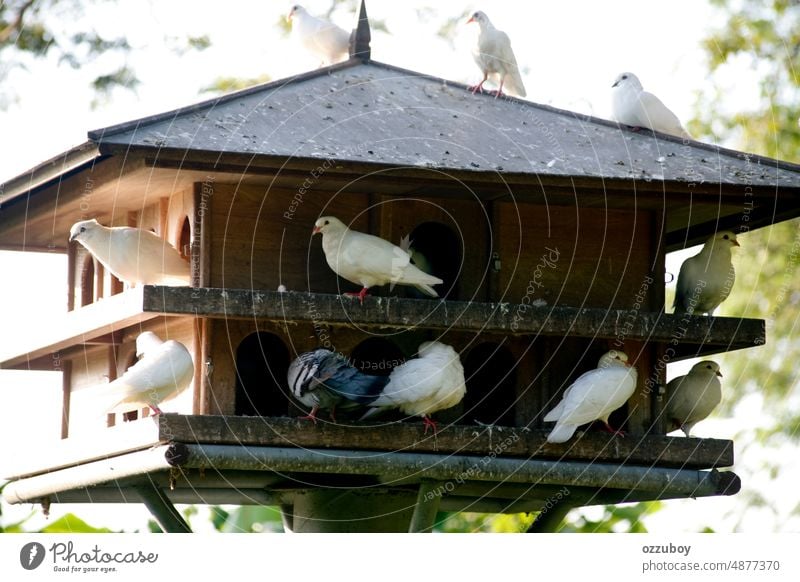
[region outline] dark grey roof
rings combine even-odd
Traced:
[[[440,169],[616,179],[638,179],[800,188],[800,166],[662,135],[643,130],[620,129],[616,123],[511,98],[470,94],[463,85],[378,63],[354,59],[337,66],[259,86],[182,109],[88,133],[105,154],[127,147],[166,148],[187,152],[202,151],[288,158],[326,159]]]

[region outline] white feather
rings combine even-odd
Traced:
[[[421,344],[419,348],[419,357],[408,361],[394,369],[389,377],[389,382],[375,401],[368,405],[375,408],[398,408],[406,414],[413,416],[428,416],[437,411],[449,408],[459,403],[463,398],[466,392],[464,372],[458,353],[450,346],[434,341]],[[364,417],[372,415],[369,411]]]
[[[680,137],[691,139],[691,137],[681,124],[678,118],[657,96],[644,90],[638,78],[632,73],[627,72],[619,75],[612,86],[612,109],[614,117],[618,122],[630,126],[647,128],[656,131]]]
[[[182,343],[172,340],[164,342],[153,332],[143,332],[137,339],[137,352],[142,358],[128,369],[122,376],[102,388],[102,398],[109,403],[107,407],[107,412],[123,412],[146,406],[157,408],[162,402],[172,399],[189,386],[193,378],[194,368],[190,353]]]
[[[597,369],[584,373],[565,391],[561,401],[551,412],[546,415],[544,420],[548,422],[556,421],[556,425],[546,439],[549,443],[562,443],[571,438],[578,426],[600,419],[607,424],[609,415],[625,403],[635,391],[637,373],[635,368],[629,368],[626,364],[628,358],[624,353],[613,350],[601,356]]]
[[[525,97],[526,93],[509,37],[506,33],[495,28],[485,13],[479,11],[474,13],[469,22],[477,22],[480,27],[480,31],[476,45],[473,50],[473,57],[484,76],[484,81],[487,76],[497,76],[499,85],[510,94]]]
[[[108,270],[120,280],[132,285],[141,284],[154,284],[178,286],[190,285],[190,265],[171,244],[148,230],[130,227],[105,227],[94,220],[80,221],[73,225],[70,232],[70,241],[78,241]]]
[[[331,269],[342,277],[365,288],[392,283],[417,286],[433,297],[438,297],[438,293],[430,286],[443,283],[442,279],[426,274],[411,263],[409,252],[385,240],[375,236],[351,230],[335,217],[323,217],[315,222],[315,232],[322,233],[322,245],[326,260]]]
[[[303,7],[295,4],[286,18],[292,23],[292,38],[305,49],[320,59],[323,65],[330,65],[347,59],[349,55],[349,33],[332,22],[313,16]]]

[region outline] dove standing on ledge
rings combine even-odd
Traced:
[[[348,293],[344,295],[357,296],[362,303],[370,287],[390,283],[414,286],[430,296],[438,298],[438,293],[430,286],[443,283],[441,279],[425,273],[412,264],[410,254],[402,248],[376,236],[351,230],[337,218],[328,216],[317,220],[311,235],[321,233],[323,250],[328,264],[335,273],[347,280],[362,286],[360,293]]]
[[[71,228],[69,242],[77,241],[82,245],[109,271],[120,280],[132,285],[140,284],[182,286],[190,285],[190,266],[174,247],[151,231],[132,227],[105,227],[93,219],[75,223]]]
[[[499,87],[495,96],[502,95],[504,85],[509,93],[521,97],[525,97],[526,93],[508,34],[495,28],[484,12],[476,11],[466,23],[477,23],[480,29],[477,43],[473,50],[473,56],[483,75],[482,81],[469,89],[474,93],[481,90],[489,75],[497,75],[499,79]]]
[[[555,426],[548,436],[547,441],[551,443],[563,443],[570,439],[579,426],[600,419],[610,432],[617,433],[608,425],[608,418],[611,413],[625,404],[635,391],[637,378],[637,370],[628,364],[628,356],[620,351],[612,350],[601,356],[597,369],[584,373],[567,389],[558,405],[544,417],[544,422],[556,422]]]
[[[293,396],[301,403],[311,408],[311,412],[303,418],[311,420],[316,424],[316,414],[321,409],[329,410],[331,419],[335,422],[335,410],[337,406],[346,409],[365,405],[375,400],[389,380],[387,376],[374,376],[363,373],[349,363],[345,358],[326,349],[319,349],[300,354],[290,365],[287,374],[289,388]]]
[[[321,59],[321,66],[330,65],[345,60],[349,57],[349,33],[333,23],[309,14],[302,5],[294,5],[286,17],[292,26],[292,36],[295,41],[300,43],[305,49]]]
[[[174,340],[162,341],[155,333],[147,331],[139,335],[136,340],[138,362],[129,368],[122,376],[103,387],[103,392],[112,403],[106,412],[124,412],[149,405],[155,414],[162,414],[158,404],[173,398],[187,388],[193,379],[194,369],[192,357],[184,345]]]
[[[627,72],[619,75],[612,86],[612,109],[614,118],[621,124],[636,127],[641,127],[683,138],[692,139],[691,135],[684,129],[676,115],[656,96],[644,90],[638,78],[633,73]]]
[[[426,434],[430,426],[436,434],[437,424],[429,417],[432,413],[455,406],[462,400],[466,392],[464,370],[457,352],[450,346],[437,341],[429,341],[421,344],[418,350],[419,357],[396,366],[388,378],[388,383],[377,398],[367,405],[374,408],[361,418],[366,419],[384,408],[398,408],[406,414],[423,418]]]
[[[710,315],[729,295],[735,280],[735,272],[731,258],[731,248],[740,246],[734,233],[730,231],[720,231],[706,241],[700,253],[685,260],[680,269],[678,278],[674,303],[674,313],[698,314],[705,313]]]
[[[713,361],[703,361],[694,365],[687,375],[678,377],[668,383],[666,389],[667,400],[666,409],[666,418],[672,425],[671,430],[681,429],[688,438],[694,425],[708,417],[720,402],[722,398],[719,365]]]

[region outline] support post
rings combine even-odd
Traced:
[[[188,524],[183,518],[161,489],[153,484],[134,487],[142,501],[151,513],[158,524],[165,533],[192,533]]]
[[[440,503],[441,495],[431,495],[439,484],[437,480],[423,479],[420,484],[416,503],[409,527],[409,533],[413,533],[430,532],[434,524]]]

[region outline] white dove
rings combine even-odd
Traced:
[[[150,231],[132,227],[105,227],[93,219],[75,223],[71,228],[69,242],[78,241],[108,270],[119,279],[132,285],[141,284],[156,284],[178,286],[190,285],[190,267],[188,261],[184,260],[176,249],[166,241]]]
[[[473,56],[483,75],[482,81],[469,89],[474,93],[481,90],[489,75],[497,75],[499,79],[499,88],[495,96],[501,95],[504,85],[509,93],[521,97],[525,97],[526,93],[509,37],[506,33],[495,28],[484,12],[478,10],[468,19],[467,24],[474,22],[479,25],[480,31],[476,45],[473,50]]]
[[[681,429],[688,438],[693,426],[709,416],[720,402],[722,397],[719,366],[716,362],[708,360],[695,364],[687,375],[681,376],[672,380],[667,384],[666,391],[667,398],[666,413],[667,420],[673,424],[671,430]]]
[[[419,357],[408,361],[394,368],[388,378],[388,382],[376,399],[366,405],[374,409],[367,412],[361,419],[366,419],[382,409],[391,408],[398,408],[406,414],[423,418],[426,434],[429,427],[436,433],[437,425],[429,416],[435,412],[455,406],[462,400],[466,392],[464,370],[457,352],[450,346],[437,341],[428,341],[420,344],[418,351]]]
[[[619,75],[612,86],[612,111],[614,117],[619,123],[635,127],[642,127],[683,138],[693,139],[682,126],[678,118],[657,96],[644,90],[638,78],[632,73],[626,72]]]
[[[292,25],[292,36],[295,41],[300,43],[305,49],[321,59],[321,66],[330,65],[347,59],[349,55],[349,42],[350,34],[340,27],[329,21],[313,16],[302,5],[294,5],[291,9],[286,18]]]
[[[545,416],[544,422],[556,422],[555,426],[548,436],[547,441],[551,443],[563,443],[570,439],[579,426],[600,419],[609,431],[616,432],[608,424],[609,415],[624,404],[636,390],[637,370],[628,364],[628,356],[621,351],[611,350],[600,358],[597,369],[584,373],[567,389],[558,405]]]
[[[680,269],[673,308],[675,313],[704,313],[711,314],[729,295],[735,280],[735,272],[731,258],[731,248],[740,246],[734,233],[730,231],[720,231],[706,241],[700,253],[685,260]]]
[[[107,412],[123,412],[149,405],[155,414],[161,414],[159,404],[173,398],[187,388],[193,379],[194,369],[192,358],[186,347],[181,343],[174,340],[162,341],[155,333],[147,331],[139,335],[136,341],[137,355],[140,359],[120,377],[103,387],[104,398],[112,402],[107,408]]]
[[[320,217],[316,222],[312,234],[321,233],[323,250],[328,264],[334,272],[349,281],[362,285],[362,290],[358,293],[347,293],[346,295],[357,296],[362,303],[370,287],[390,283],[414,286],[432,297],[438,297],[438,293],[430,286],[443,283],[441,279],[425,273],[413,265],[409,253],[398,246],[378,237],[352,230],[334,216]]]

